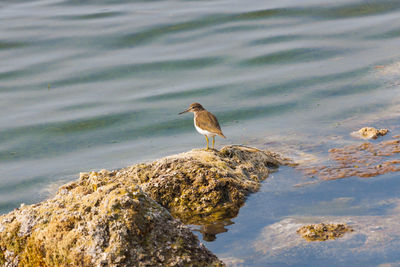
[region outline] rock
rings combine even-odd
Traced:
[[[383,136],[387,134],[388,133],[388,129],[379,129],[379,130],[372,127],[364,127],[359,130],[351,133],[352,136],[357,138],[364,139],[376,139],[380,136]]]
[[[228,146],[219,151],[194,150],[155,161],[151,163],[139,164],[116,171],[102,170],[98,172],[80,173],[79,179],[60,187],[57,194],[53,198],[34,205],[24,205],[8,214],[0,216],[0,263],[4,266],[226,266],[220,260],[203,246],[188,228],[179,221],[173,218],[171,214],[187,223],[214,222],[235,216],[244,202],[247,195],[258,190],[261,181],[267,178],[268,174],[282,164],[289,162],[274,153],[243,146]],[[213,232],[222,230],[211,226]]]
[[[5,266],[225,266],[220,260],[203,246],[187,227],[172,217],[168,211],[146,195],[138,186],[133,185],[129,186],[118,181],[111,172],[105,175],[110,179],[105,183],[99,181],[103,174],[92,172],[89,176],[85,176],[78,181],[66,185],[60,188],[59,193],[53,198],[36,205],[24,206],[0,217],[1,230],[0,237],[0,265]],[[92,185],[97,182],[97,191]]]
[[[284,265],[299,266],[312,262],[321,262],[321,258],[326,262],[333,262],[342,266],[368,266],[373,261],[375,266],[397,258],[400,245],[400,198],[390,198],[390,200],[380,201],[373,201],[368,204],[360,203],[358,207],[365,211],[367,205],[369,210],[385,210],[384,214],[374,215],[369,214],[359,215],[350,214],[341,216],[325,216],[320,213],[326,213],[323,207],[315,209],[315,205],[307,206],[297,210],[295,215],[289,216],[272,224],[268,224],[256,235],[254,240],[244,241],[237,250],[232,245],[232,249],[226,257],[240,255],[241,247],[252,248],[254,250],[247,253],[245,260],[252,259],[242,265],[249,266],[249,262],[255,266]],[[317,224],[322,221],[338,225],[344,222],[355,230],[351,232],[347,232],[340,238],[326,242],[306,242],[296,231],[304,225]],[[325,210],[336,203],[325,202]],[[224,263],[230,264],[224,259]],[[391,266],[399,266],[395,264]]]
[[[394,139],[375,143],[367,142],[360,144],[354,144],[336,148],[330,148],[329,153],[330,162],[326,165],[321,164],[320,166],[300,166],[299,168],[308,176],[316,176],[324,180],[332,180],[357,176],[363,178],[368,178],[387,173],[400,171],[400,139]]]
[[[321,223],[317,224],[306,225],[301,227],[296,232],[301,235],[305,240],[310,241],[325,241],[331,239],[336,239],[341,237],[347,232],[351,232],[354,230],[348,226],[344,223],[332,223],[330,224]]]
[[[173,216],[188,224],[205,224],[224,219],[235,217],[245,201],[247,195],[257,191],[260,186],[260,182],[267,178],[270,172],[274,170],[281,164],[287,163],[279,155],[254,148],[235,145],[237,146],[226,146],[219,151],[213,150],[194,150],[184,153],[164,158],[148,164],[139,164],[119,171],[119,178],[128,183],[136,183],[141,185],[143,189],[148,195],[170,211]]]

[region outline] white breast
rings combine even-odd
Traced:
[[[199,133],[203,135],[207,135],[209,137],[213,137],[217,135],[214,133],[212,133],[208,131],[202,129],[196,126],[195,122],[194,125],[196,129]]]

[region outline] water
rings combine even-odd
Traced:
[[[93,1],[65,0],[15,1],[3,0],[0,4],[0,173],[0,212],[4,214],[23,203],[35,203],[54,193],[58,185],[76,178],[78,172],[104,168],[113,169],[206,145],[204,139],[194,131],[191,115],[176,115],[194,101],[199,102],[218,116],[227,140],[217,139],[217,146],[239,143],[277,149],[311,147],[310,151],[320,155],[330,146],[358,142],[347,135],[369,121],[380,127],[397,127],[400,72],[383,72],[378,66],[390,66],[400,60],[400,1],[330,1],[241,1],[237,0],[203,1]],[[293,248],[271,255],[253,246],[270,226],[287,218],[321,216],[376,216],[383,219],[397,210],[386,201],[397,199],[398,175],[385,175],[369,180],[354,179],[316,184],[297,188],[292,185],[306,181],[300,173],[288,168],[283,168],[263,184],[262,191],[250,197],[239,215],[215,241],[205,243],[213,252],[239,266],[288,265],[306,265],[321,262],[332,266],[335,252],[348,251],[344,241],[321,244],[317,248],[332,246],[324,262],[313,254],[315,247]],[[360,263],[374,265],[382,263],[398,263],[399,242],[391,239],[383,252],[342,253],[341,264]],[[304,257],[295,257],[298,250]],[[381,119],[388,119],[389,126]]]

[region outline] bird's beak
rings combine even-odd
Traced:
[[[178,114],[178,115],[183,114],[189,111],[189,109],[186,110],[179,113]]]

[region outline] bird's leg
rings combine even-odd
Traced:
[[[207,142],[207,146],[206,150],[210,149],[209,148],[209,140],[206,134],[205,137]]]
[[[215,140],[215,136],[213,136],[212,145],[213,150],[214,148]]]

